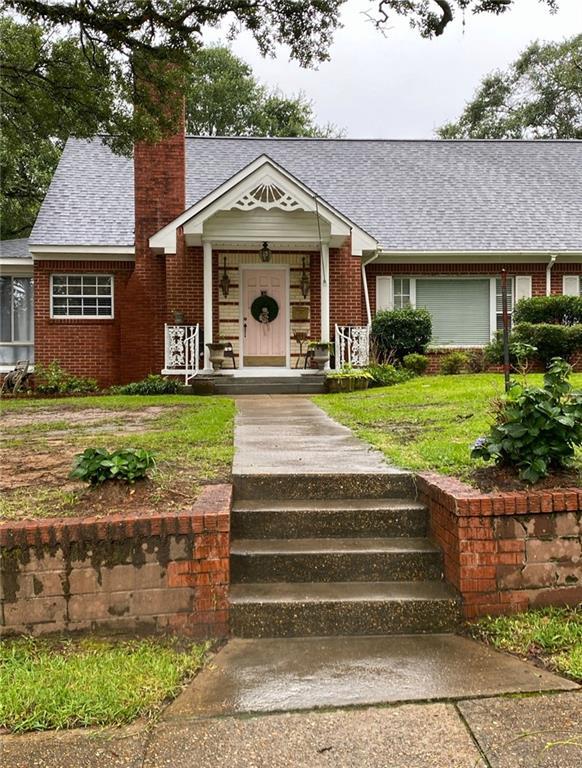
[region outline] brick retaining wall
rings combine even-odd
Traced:
[[[0,636],[21,633],[41,634],[64,631],[94,630],[110,632],[177,631],[199,638],[219,638],[228,636],[228,604],[231,485],[205,486],[190,512],[142,516],[113,516],[105,518],[68,518],[0,524]]]
[[[431,534],[444,552],[445,577],[462,595],[465,616],[469,619],[488,614],[506,614],[546,605],[574,605],[582,602],[582,492],[581,488],[484,494],[455,479],[432,473],[422,473],[417,476],[419,498],[429,509]]]

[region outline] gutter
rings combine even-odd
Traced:
[[[372,323],[371,310],[369,296],[367,279],[366,272],[366,266],[374,261],[379,257],[380,253],[379,251],[376,251],[374,255],[366,261],[362,263],[361,267],[364,291],[366,309],[367,323],[369,328]]]
[[[557,254],[552,254],[546,268],[546,296],[551,296],[551,272],[557,259]]]

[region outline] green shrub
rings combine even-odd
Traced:
[[[467,368],[469,361],[469,357],[465,352],[456,351],[448,354],[443,357],[440,364],[440,373],[447,375],[455,375],[460,373]]]
[[[398,368],[391,364],[385,363],[386,364],[375,363],[368,366],[367,370],[371,378],[370,386],[384,387],[402,383],[409,380],[414,377],[414,373],[408,369]]]
[[[99,389],[97,381],[93,378],[81,377],[70,373],[63,368],[58,360],[54,360],[46,366],[40,363],[35,364],[35,391],[39,394],[57,394],[61,395],[72,394],[82,394],[95,392]]]
[[[432,323],[430,313],[425,309],[405,308],[378,312],[372,323],[372,340],[379,362],[402,361],[405,356],[412,353],[424,353],[431,339],[432,333]]]
[[[582,297],[560,295],[522,299],[516,303],[513,318],[514,323],[573,325],[582,324]]]
[[[107,480],[120,480],[131,483],[147,476],[147,471],[155,466],[155,460],[151,453],[143,449],[126,448],[110,452],[102,448],[87,448],[83,453],[76,456],[74,465],[69,477],[84,481],[94,485],[99,484]]]
[[[480,349],[476,350],[472,350],[468,355],[467,368],[472,373],[481,373],[485,371],[487,367],[487,361],[484,350]]]
[[[568,326],[564,325],[520,323],[516,325],[510,335],[510,361],[514,364],[515,355],[514,351],[525,346],[531,349],[531,358],[540,360],[546,367],[554,357],[569,359],[573,353],[582,348],[582,324]],[[503,345],[502,332],[498,332],[495,338],[486,348],[486,355],[489,362],[499,364],[503,363]]]
[[[402,364],[405,369],[410,371],[419,376],[424,374],[427,369],[429,360],[427,356],[419,353],[410,353],[403,358]]]
[[[517,468],[521,478],[527,482],[532,483],[547,475],[551,469],[563,467],[573,455],[576,447],[582,445],[582,390],[573,390],[568,380],[572,369],[564,360],[555,357],[544,377],[543,388],[521,385],[513,381],[509,391],[498,403],[496,422],[492,428],[489,436],[479,438],[474,445],[471,453],[471,457],[493,460],[498,464]]]
[[[150,374],[143,380],[124,385],[113,386],[111,390],[114,394],[135,395],[149,395],[176,394],[180,393],[182,389],[182,385],[177,379],[167,378],[161,375]]]

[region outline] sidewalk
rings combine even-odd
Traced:
[[[181,718],[162,722],[154,726],[137,725],[111,730],[90,729],[59,733],[0,737],[0,765],[12,768],[509,768],[578,768],[582,755],[582,694],[575,692],[519,698],[490,698],[426,704],[405,704],[398,706],[297,713],[252,717],[227,717],[204,719]]]

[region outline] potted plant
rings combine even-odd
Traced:
[[[323,370],[330,358],[330,353],[333,346],[330,342],[318,341],[309,343],[309,348],[313,353],[313,360],[319,370]]]
[[[224,342],[218,342],[216,343],[207,343],[206,345],[209,351],[209,358],[214,370],[221,370],[225,357],[225,351],[227,344]]]
[[[350,392],[350,391],[367,389],[371,376],[367,370],[355,368],[347,363],[341,370],[328,374],[326,378],[326,389],[328,393]]]

